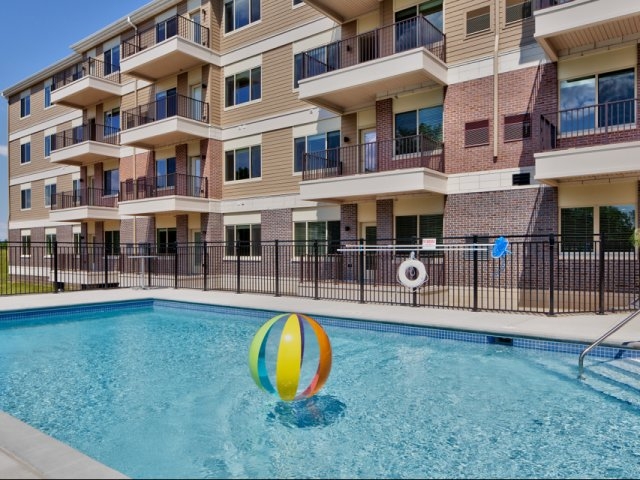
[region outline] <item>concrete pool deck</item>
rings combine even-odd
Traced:
[[[299,312],[314,315],[381,321],[485,333],[505,337],[521,337],[589,343],[594,341],[628,315],[628,313],[591,314],[547,316],[539,314],[477,312],[419,307],[333,302],[303,298],[188,290],[166,289],[121,289],[25,295],[0,297],[0,312],[16,310],[142,299],[160,299],[281,311]],[[127,477],[8,415],[0,411],[0,478],[123,478]],[[603,345],[640,349],[640,316],[607,339]]]

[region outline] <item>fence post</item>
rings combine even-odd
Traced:
[[[550,276],[549,281],[549,303],[550,301],[548,316],[555,316],[555,238],[554,234],[549,234],[549,253],[550,257],[549,272]]]
[[[478,311],[478,251],[476,246],[478,242],[478,236],[474,234],[473,239],[473,252],[472,250],[473,258],[473,311]]]
[[[603,315],[605,312],[605,293],[604,289],[605,285],[605,243],[606,239],[604,234],[600,233],[599,256],[598,268],[599,296],[599,303],[598,314]]]
[[[318,240],[314,240],[313,248],[314,250],[314,299],[319,300],[319,255]]]
[[[280,296],[279,279],[279,240],[276,239],[275,242],[275,296],[278,297]]]
[[[104,289],[108,289],[108,257],[107,244],[103,242],[104,258]]]
[[[359,303],[365,303],[364,296],[364,289],[365,267],[365,260],[364,243],[364,239],[361,238],[359,241],[359,266],[358,270],[360,293],[360,298]]]
[[[174,289],[178,289],[178,275],[179,257],[179,253],[180,246],[176,244],[176,249],[174,257]],[[188,242],[186,245],[187,256],[188,256],[189,246]]]
[[[151,287],[151,244],[147,242],[147,258],[142,260],[147,262],[147,287]]]
[[[58,245],[57,240],[53,240],[53,259],[54,281],[54,293],[58,293],[59,288],[58,287]]]
[[[240,240],[237,240],[236,243],[236,293],[240,293],[240,280],[241,282],[240,271],[241,266],[240,257]]]
[[[203,270],[203,291],[207,291],[207,252],[208,252],[206,239],[205,241],[204,239],[202,243],[203,253],[203,262],[202,266]]]

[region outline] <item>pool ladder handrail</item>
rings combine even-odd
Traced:
[[[578,379],[584,379],[583,373],[584,369],[583,365],[584,359],[589,352],[598,346],[606,339],[611,335],[616,332],[634,318],[640,314],[640,308],[626,317],[590,345],[580,354],[579,359],[579,363],[578,368],[579,370]]]

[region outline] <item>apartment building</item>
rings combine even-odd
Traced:
[[[637,225],[640,171],[640,135],[637,103],[640,26],[640,6],[626,0],[155,0],[71,46],[72,54],[2,92],[9,103],[9,169],[10,195],[9,240],[27,246],[32,242],[104,243],[113,254],[125,246],[151,242],[167,252],[175,242],[303,240],[375,241],[477,235],[629,235]]]

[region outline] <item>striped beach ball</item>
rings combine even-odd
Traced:
[[[320,324],[315,320],[307,315],[295,313],[286,313],[275,316],[262,325],[253,338],[249,351],[249,366],[252,378],[262,390],[275,395],[288,402],[312,397],[323,387],[330,373],[332,361],[332,352],[329,338]]]

